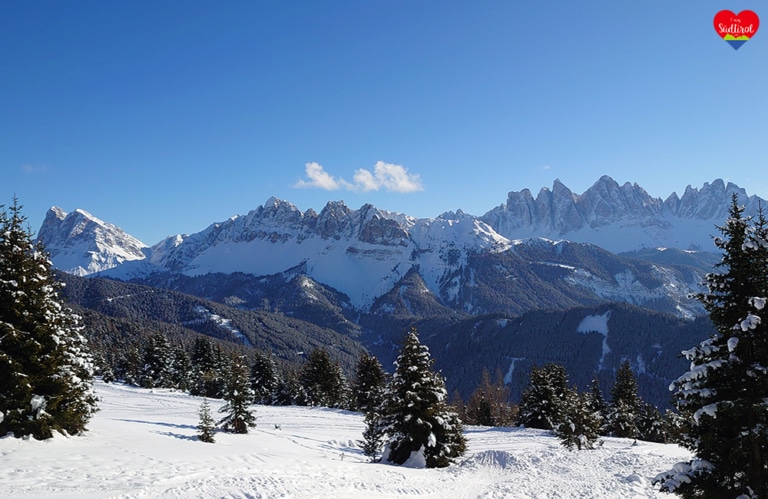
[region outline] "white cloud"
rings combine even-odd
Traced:
[[[326,190],[337,190],[343,188],[348,189],[351,184],[341,179],[336,179],[326,172],[322,166],[315,162],[311,162],[305,164],[305,173],[308,180],[301,179],[293,186],[297,188],[318,188]]]
[[[334,177],[325,171],[322,165],[315,162],[307,163],[305,167],[306,179],[299,180],[293,187],[300,188],[318,188],[328,190],[337,190],[342,189],[352,191],[363,191],[384,190],[388,192],[394,192],[405,193],[422,191],[423,188],[419,174],[410,174],[407,169],[401,165],[392,164],[379,161],[373,166],[373,170],[362,169],[355,170],[352,183],[340,178]]]

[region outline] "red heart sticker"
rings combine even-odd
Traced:
[[[759,19],[756,13],[750,10],[744,10],[737,14],[729,10],[722,10],[715,15],[714,20],[714,27],[719,36],[731,45],[735,49],[737,49],[752,37],[757,31],[759,27]]]

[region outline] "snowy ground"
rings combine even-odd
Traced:
[[[44,442],[6,438],[0,439],[0,497],[52,497],[103,498],[107,497],[294,498],[374,498],[412,496],[436,498],[619,498],[674,497],[656,492],[649,480],[689,455],[679,447],[608,438],[600,450],[576,452],[566,451],[552,435],[535,430],[468,427],[469,449],[461,464],[444,469],[416,469],[369,463],[356,445],[363,428],[361,416],[343,411],[296,407],[253,407],[258,417],[258,426],[248,435],[216,434],[216,444],[204,444],[195,438],[201,399],[165,390],[152,391],[121,385],[97,383],[101,409],[92,421],[86,436],[69,438],[59,436]],[[218,401],[210,401],[213,411],[221,405]]]

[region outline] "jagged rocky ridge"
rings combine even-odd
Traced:
[[[557,179],[552,189],[542,188],[535,198],[528,189],[510,192],[506,202],[480,217],[500,234],[508,238],[542,237],[592,243],[614,252],[623,252],[658,247],[669,247],[681,249],[711,250],[712,246],[710,237],[714,232],[714,224],[721,224],[725,219],[732,194],[737,194],[740,203],[745,205],[747,213],[754,214],[762,200],[756,196],[748,196],[744,189],[720,179],[707,183],[699,190],[688,185],[681,197],[674,192],[664,200],[651,197],[640,185],[627,183],[620,185],[608,176],[603,176],[581,195],[575,194]]]

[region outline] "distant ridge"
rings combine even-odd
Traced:
[[[732,194],[737,194],[740,203],[746,205],[746,212],[753,215],[762,200],[756,196],[748,196],[744,189],[732,183],[726,183],[720,179],[705,184],[699,189],[687,186],[682,196],[674,192],[664,200],[651,197],[640,185],[627,183],[620,185],[610,177],[603,176],[582,194],[575,194],[557,179],[551,190],[543,187],[535,198],[528,189],[510,192],[506,202],[480,217],[503,236],[511,239],[542,237],[592,243],[615,253],[657,247],[714,251],[710,236],[715,233],[714,225],[724,222]]]

